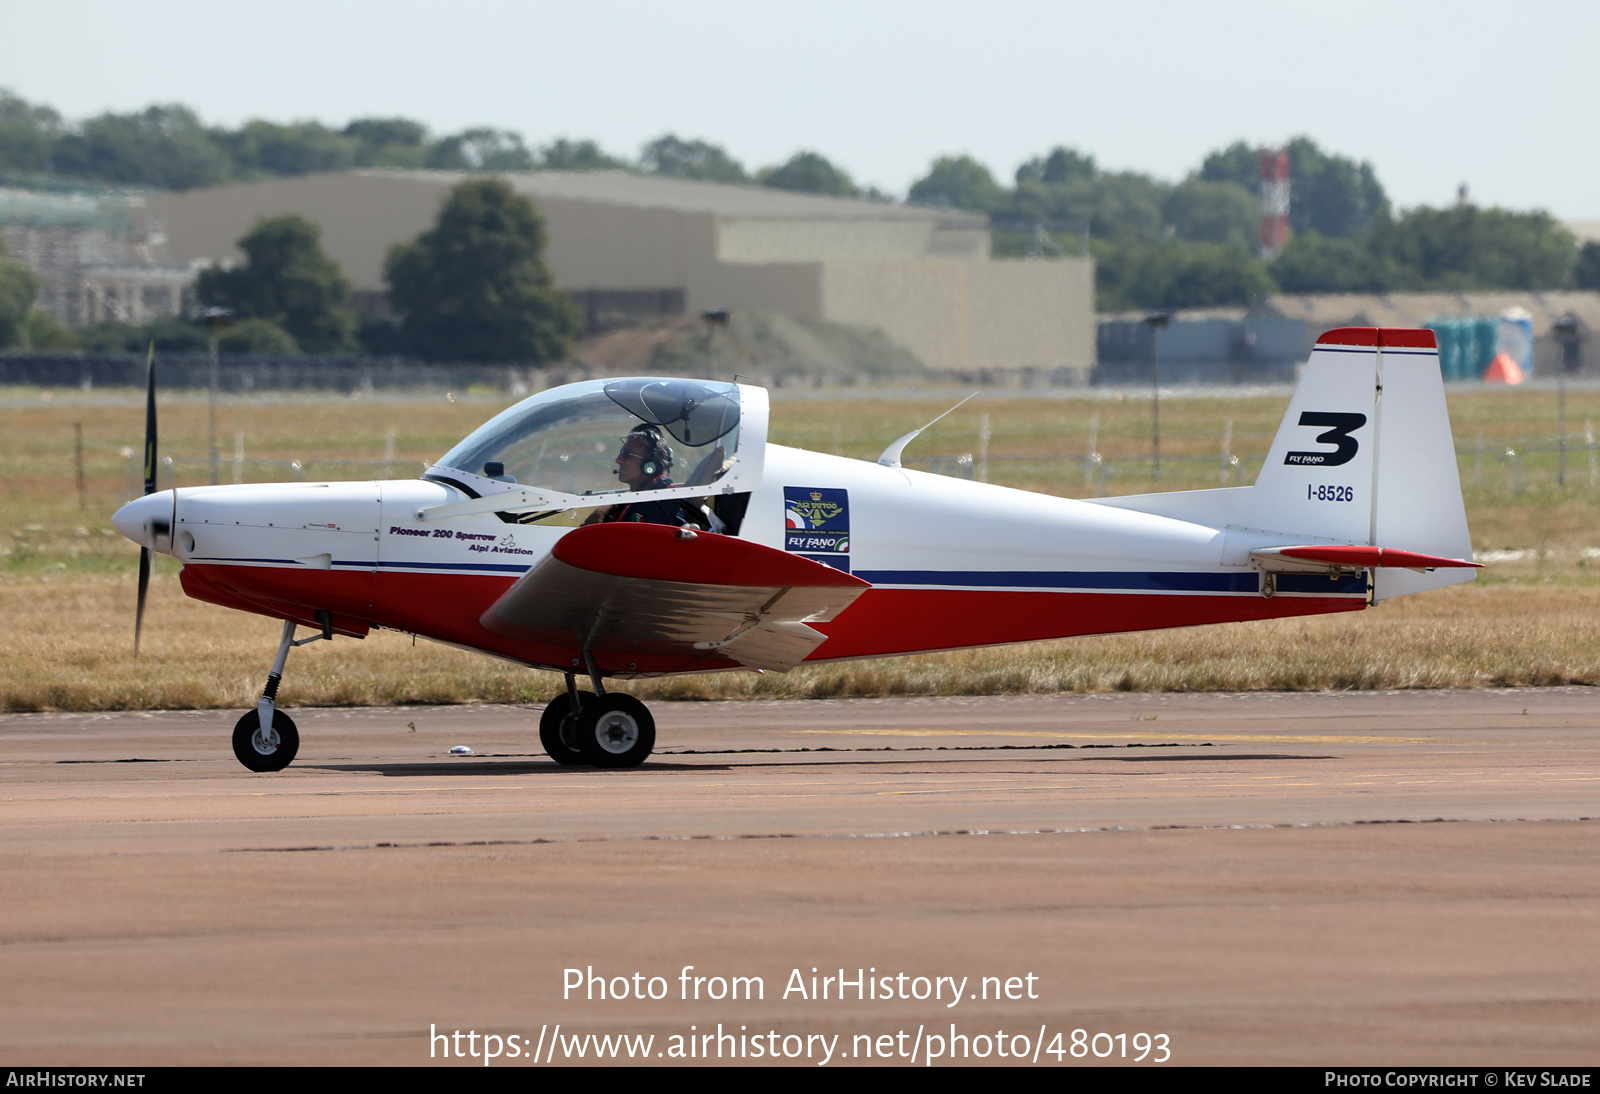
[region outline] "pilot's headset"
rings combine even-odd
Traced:
[[[640,471],[648,479],[654,479],[668,472],[672,468],[674,456],[671,450],[654,427],[642,424],[631,431],[627,440],[642,439],[648,443],[649,449],[641,461]]]

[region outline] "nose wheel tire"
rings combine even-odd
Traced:
[[[586,698],[576,722],[577,746],[585,761],[597,767],[622,768],[637,766],[649,756],[654,747],[655,729],[653,718],[643,703],[627,694],[610,693],[591,699]]]
[[[576,716],[572,715],[570,696],[563,691],[552,698],[541,715],[539,731],[541,744],[548,755],[559,764],[568,765],[588,763],[576,743]],[[593,695],[586,694],[582,700],[585,710],[595,700]]]
[[[241,717],[234,728],[232,742],[235,755],[244,766],[253,772],[275,772],[286,768],[296,756],[299,743],[297,728],[293,720],[281,710],[274,710],[271,731],[265,735],[261,732],[258,710],[249,710]]]

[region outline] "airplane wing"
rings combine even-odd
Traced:
[[[482,626],[498,634],[569,648],[683,657],[687,660],[721,659],[751,668],[786,671],[803,661],[827,636],[807,624],[831,620],[870,585],[859,578],[795,555],[725,535],[660,525],[617,523],[581,527],[560,538],[551,554],[529,571],[481,616]]]

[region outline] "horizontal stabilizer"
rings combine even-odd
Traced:
[[[1316,564],[1318,568],[1402,568],[1423,572],[1439,568],[1481,568],[1481,564],[1472,561],[1424,554],[1410,551],[1362,545],[1306,545],[1253,550],[1249,556],[1261,569],[1303,569],[1303,563]]]

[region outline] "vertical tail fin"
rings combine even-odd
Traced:
[[[1471,548],[1433,331],[1383,328],[1343,328],[1325,333],[1318,341],[1251,494],[1237,519],[1253,532],[1277,534],[1288,540],[1365,544],[1446,558],[1471,559]],[[1421,573],[1387,567],[1374,570],[1374,601],[1472,579],[1472,570],[1440,569]]]
[[[1327,332],[1315,346],[1254,486],[1241,521],[1259,531],[1309,539],[1368,544],[1371,540],[1379,388],[1377,330],[1355,328]]]

